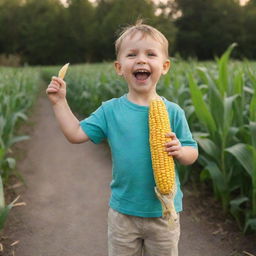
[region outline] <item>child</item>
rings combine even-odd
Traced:
[[[118,98],[114,98],[102,103],[100,107],[87,118],[79,122],[72,113],[66,100],[66,82],[60,78],[53,77],[46,91],[62,131],[68,140],[72,143],[82,143],[90,140],[98,145],[106,137],[111,148],[113,167],[112,171],[111,194],[108,216],[108,246],[109,256],[177,256],[180,232],[179,213],[177,222],[170,228],[166,219],[162,217],[162,211],[161,204],[154,191],[155,184],[152,167],[149,143],[148,118],[148,106],[151,98],[158,98],[164,101],[167,107],[173,132],[165,136],[173,139],[163,149],[183,165],[190,165],[198,158],[197,144],[193,139],[185,117],[184,111],[177,105],[158,95],[156,91],[157,83],[160,77],[168,72],[170,65],[168,57],[168,42],[162,33],[150,26],[137,22],[136,24],[125,29],[116,42],[116,51],[117,59],[114,64],[117,74],[123,77],[128,85],[128,93]],[[182,211],[182,195],[177,169],[176,178],[177,190],[174,201],[176,212]]]

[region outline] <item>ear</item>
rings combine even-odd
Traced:
[[[119,61],[115,61],[114,64],[116,72],[119,76],[123,76],[122,75],[121,65]]]
[[[162,76],[163,75],[164,75],[168,72],[171,65],[169,58],[168,60],[167,58],[163,64]]]

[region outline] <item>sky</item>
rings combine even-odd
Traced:
[[[242,5],[246,4],[249,0],[240,0],[241,5]]]

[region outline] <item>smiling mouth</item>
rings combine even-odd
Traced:
[[[143,81],[147,79],[151,74],[152,73],[146,70],[138,70],[134,72],[133,73],[133,74],[137,80]]]

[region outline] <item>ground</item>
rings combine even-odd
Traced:
[[[11,256],[59,256],[79,256],[83,255],[94,256],[102,256],[107,255],[107,220],[108,200],[110,192],[109,185],[111,178],[111,156],[107,144],[95,145],[91,142],[75,145],[68,143],[62,134],[55,119],[54,114],[46,96],[42,93],[30,118],[30,126],[23,127],[24,132],[31,134],[31,139],[18,144],[14,149],[17,159],[17,169],[23,176],[26,182],[26,187],[15,178],[11,179],[6,190],[7,203],[13,200],[17,195],[21,195],[19,202],[25,202],[25,206],[14,207],[9,216],[0,240],[4,247],[0,255]],[[181,214],[181,236],[179,244],[180,256],[221,256],[256,255],[256,236],[251,235],[243,236],[236,226],[235,222],[230,218],[226,219],[222,213],[219,203],[213,199],[208,188],[190,183],[183,188],[184,194],[184,210]]]

